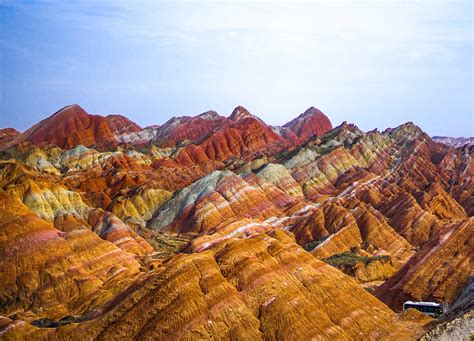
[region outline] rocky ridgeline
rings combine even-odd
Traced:
[[[433,136],[433,140],[437,142],[441,143],[458,148],[465,146],[473,146],[474,144],[474,137],[461,137],[455,138],[451,137],[439,136]]]

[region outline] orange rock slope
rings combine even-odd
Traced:
[[[117,339],[153,338],[160,339],[287,339],[297,340],[314,338],[329,339],[378,339],[382,337],[396,339],[398,334],[405,332],[403,326],[394,332],[392,324],[398,319],[391,310],[357,285],[352,279],[313,257],[297,246],[285,232],[276,229],[271,235],[262,235],[249,239],[224,242],[205,252],[174,257],[161,269],[151,272],[146,279],[141,280],[111,302],[83,317],[83,323],[69,325],[58,329],[42,329],[11,322],[5,335],[21,335],[27,337],[47,337],[57,339]]]
[[[41,219],[19,200],[10,194],[0,190],[0,213],[2,270],[0,283],[1,289],[1,315],[30,320],[39,317],[60,318],[66,315],[83,313],[111,299],[129,285],[132,279],[139,274],[140,264],[134,255],[121,249],[109,242],[104,241],[91,231],[85,228],[64,232],[55,228],[51,223]]]
[[[2,338],[97,339],[129,338],[188,339],[393,339],[414,338],[422,329],[422,324],[398,319],[396,314],[405,300],[433,300],[451,304],[465,289],[472,275],[474,198],[472,147],[455,149],[435,142],[411,122],[388,130],[365,132],[346,122],[333,129],[328,117],[314,107],[281,127],[271,127],[242,107],[237,107],[228,118],[211,111],[195,116],[176,117],[162,125],[142,128],[122,116],[93,116],[77,106],[68,106],[21,134],[3,130],[0,142],[0,240],[2,256],[0,331]]]

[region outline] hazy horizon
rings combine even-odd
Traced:
[[[239,104],[269,124],[281,125],[313,106],[324,112],[335,126],[346,120],[364,130],[383,129],[411,121],[433,136],[474,136],[472,73],[472,1],[375,2],[309,1],[294,2],[272,1],[212,2],[208,1],[154,2],[77,2],[65,4],[55,1],[20,2],[0,1],[0,63],[0,128],[11,127],[23,131],[66,105],[76,103],[92,114],[122,114],[142,126],[164,123],[173,116],[196,115],[211,109],[226,117]]]

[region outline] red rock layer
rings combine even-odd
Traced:
[[[71,148],[80,145],[88,146],[97,145],[109,145],[117,142],[116,135],[131,132],[136,132],[142,130],[139,126],[121,115],[112,115],[105,117],[97,115],[90,115],[78,105],[71,105],[65,107],[46,119],[42,121],[10,141],[9,145],[27,141],[31,142],[41,147],[50,144],[54,144],[62,148]]]
[[[0,129],[0,146],[9,142],[19,135],[20,135],[20,132],[13,128],[3,128],[5,129]]]
[[[316,136],[321,136],[332,129],[332,125],[328,117],[319,110],[313,107],[309,107],[306,111],[296,118],[289,122],[282,127],[291,131],[302,141],[306,141]]]
[[[203,142],[197,145],[191,145],[183,149],[178,155],[177,160],[182,164],[187,165],[214,160],[224,161],[234,158],[241,158],[247,160],[258,158],[267,155],[274,155],[300,144],[315,136],[320,136],[332,129],[331,123],[325,115],[315,108],[311,108],[294,120],[286,124],[280,134],[276,133],[273,128],[267,125],[262,121],[248,112],[243,106],[237,106],[227,120],[221,117],[215,118],[207,125],[211,125],[213,134],[209,135]],[[187,123],[182,129],[188,131],[185,136],[191,136]],[[194,126],[202,129],[205,126],[200,123]],[[202,137],[206,134],[197,134],[193,140],[197,140],[196,136]],[[210,133],[211,129],[205,129],[206,133]],[[199,116],[193,119],[198,120]]]
[[[158,128],[157,131],[156,138],[160,145],[164,147],[173,146],[184,141],[191,141],[198,142],[203,138],[218,129],[221,129],[230,124],[229,120],[213,111],[209,111],[195,117],[184,116],[182,117],[174,117]]]
[[[214,133],[198,145],[190,145],[181,150],[177,157],[177,161],[184,165],[189,165],[199,163],[203,163],[212,160],[224,161],[234,158],[240,158],[246,160],[250,160],[268,155],[272,155],[280,152],[290,147],[292,145],[281,136],[274,132],[271,128],[255,117],[245,115],[231,125]]]

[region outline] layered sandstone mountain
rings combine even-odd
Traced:
[[[397,339],[397,335],[406,331],[404,326],[399,326],[398,331],[393,331],[393,323],[397,321],[395,314],[387,307],[361,288],[349,277],[313,257],[297,246],[285,232],[276,229],[271,235],[260,235],[252,238],[219,243],[211,250],[196,254],[173,257],[163,268],[149,274],[147,278],[130,288],[111,303],[83,317],[84,323],[71,324],[56,330],[47,330],[30,327],[26,328],[14,322],[10,323],[7,335],[21,335],[31,337],[48,336],[59,339],[169,338],[176,339],[290,339],[298,340],[315,338],[328,339]]]
[[[103,145],[103,146],[117,142],[117,135],[133,132],[137,132],[141,130],[139,126],[125,117],[118,115],[111,115],[104,117],[97,115],[90,115],[83,109],[78,104],[66,106],[51,116],[35,125],[6,144],[8,146],[26,141],[31,142],[41,147],[51,144],[57,145],[62,148],[71,148],[80,145],[90,146],[95,145]]]
[[[63,232],[55,228],[52,223],[41,219],[24,205],[21,201],[0,189],[0,237],[2,265],[1,278],[0,314],[29,320],[38,317],[60,318],[69,314],[81,314],[106,302],[125,289],[139,273],[140,265],[134,255],[119,248],[110,242],[104,241],[88,229],[75,229]]]
[[[299,117],[278,129],[268,126],[241,106],[236,107],[228,118],[221,116],[216,111],[208,111],[194,117],[188,116],[174,117],[162,125],[149,126],[143,129],[135,123],[120,115],[109,115],[104,117],[99,115],[91,115],[78,105],[74,104],[65,107],[32,127],[23,133],[18,132],[12,128],[0,129],[0,147],[4,149],[26,141],[33,143],[41,147],[51,144],[67,149],[82,145],[87,147],[94,146],[100,149],[109,149],[121,143],[137,145],[156,144],[162,147],[173,147],[177,145],[193,143],[198,144],[215,133],[232,127],[233,129],[222,136],[214,139],[207,144],[214,144],[222,138],[228,139],[227,144],[239,144],[240,155],[243,149],[250,149],[252,153],[259,149],[264,149],[262,145],[252,145],[259,141],[253,141],[262,131],[265,135],[263,139],[265,143],[275,140],[280,144],[284,141],[287,145],[298,144],[316,136],[321,136],[332,128],[330,121],[323,113],[312,107]],[[231,154],[238,150],[229,145]],[[226,141],[220,141],[221,147],[225,149]],[[260,125],[253,123],[249,119],[257,120]],[[217,157],[208,155],[212,160]],[[279,133],[272,131],[276,129]]]
[[[20,135],[20,132],[13,128],[3,128],[5,129],[0,129],[0,146],[9,142],[19,135]]]
[[[112,242],[122,249],[140,255],[153,252],[151,246],[142,238],[110,212],[88,206],[82,199],[79,193],[69,190],[58,184],[54,183],[55,177],[49,175],[45,178],[41,178],[33,171],[14,162],[0,162],[1,188],[9,197],[18,199],[41,219],[53,223],[56,228],[62,231],[67,232],[74,230],[90,229],[97,233],[102,239]]]
[[[474,217],[462,222],[446,226],[435,235],[422,248],[403,268],[376,290],[374,294],[392,307],[400,310],[405,300],[424,301],[453,302],[464,288],[468,285],[470,277],[474,276]]]
[[[176,159],[180,164],[187,165],[196,164],[207,162],[210,160],[225,161],[236,158],[246,160],[250,160],[268,155],[276,154],[292,146],[291,142],[278,134],[269,126],[256,117],[252,115],[243,107],[237,107],[229,117],[230,122],[220,127],[220,129],[203,140],[202,143],[189,145],[179,152]]]
[[[281,127],[271,127],[242,107],[237,107],[228,118],[211,111],[195,116],[176,117],[161,125],[142,129],[121,116],[91,116],[77,106],[68,107],[2,145],[0,155],[1,233],[6,262],[0,326],[2,337],[38,337],[63,339],[94,338],[200,338],[335,339],[408,338],[421,331],[420,323],[398,320],[390,309],[399,310],[404,300],[433,300],[451,304],[468,285],[473,260],[474,168],[472,148],[454,148],[435,142],[412,122],[388,130],[364,132],[346,121],[334,129],[325,115],[313,108]],[[361,285],[375,290],[375,297],[361,289]]]
[[[282,128],[283,134],[287,136],[291,136],[290,131],[296,135],[300,139],[305,142],[315,136],[322,136],[327,132],[332,129],[332,125],[328,117],[319,110],[311,106],[309,109],[293,120],[285,124]]]

